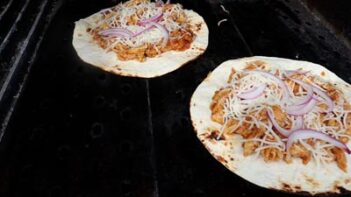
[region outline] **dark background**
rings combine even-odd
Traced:
[[[284,196],[291,195],[257,187],[232,173],[214,159],[195,137],[189,116],[189,101],[194,90],[210,71],[225,60],[254,55],[264,55],[306,60],[322,64],[347,81],[351,82],[350,37],[351,27],[350,1],[284,0],[227,0],[223,1],[209,0],[178,0],[186,8],[194,10],[204,17],[210,29],[209,46],[205,54],[176,71],[161,77],[152,79],[129,78],[112,75],[86,64],[79,59],[71,44],[74,22],[104,8],[115,5],[119,1],[106,0],[0,0],[0,117],[1,121],[0,166],[0,196],[25,196],[76,196],[83,197],[136,196]],[[225,18],[229,20],[218,27],[216,22]],[[230,14],[224,12],[219,5],[224,5]]]

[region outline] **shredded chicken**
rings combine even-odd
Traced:
[[[258,146],[258,142],[250,141],[246,141],[248,142],[244,142],[243,145],[243,154],[244,156],[248,156],[254,153],[256,149]]]
[[[290,156],[301,158],[303,162],[303,164],[307,164],[311,159],[312,158],[311,154],[305,147],[300,144],[294,144],[290,147],[289,152],[292,155]]]
[[[275,161],[282,160],[284,155],[282,151],[276,148],[266,148],[261,151],[261,154],[266,162],[273,161]]]
[[[347,162],[345,154],[340,148],[332,148],[331,150],[335,157],[335,161],[336,161],[339,168],[345,172],[347,171]]]
[[[125,43],[121,42],[114,43],[116,42],[115,37],[108,37],[100,35],[99,32],[102,30],[110,29],[110,27],[106,22],[97,27],[97,28],[87,31],[92,35],[94,40],[100,47],[109,51],[115,52],[119,59],[124,61],[129,60],[136,60],[142,62],[146,60],[146,58],[154,57],[164,52],[171,51],[183,51],[189,49],[191,44],[195,38],[195,34],[193,33],[191,24],[188,21],[188,19],[184,11],[179,13],[174,12],[174,13],[171,12],[173,8],[177,4],[164,4],[162,8],[164,12],[168,11],[172,13],[168,16],[163,15],[163,17],[167,17],[178,24],[179,28],[174,30],[169,31],[169,37],[166,45],[163,45],[163,39],[165,38],[160,38],[159,43],[144,43],[140,45],[136,46],[130,46]],[[138,25],[139,17],[146,11],[141,8],[134,13],[128,16],[127,17],[127,25],[132,26]],[[119,27],[120,22],[118,21],[120,17],[118,12],[112,13],[108,11],[102,14],[103,20],[110,19],[115,20],[116,27]],[[131,0],[122,4],[128,7],[133,7],[138,5],[142,3],[146,4],[150,3],[150,0]],[[142,38],[143,34],[136,36]]]
[[[216,92],[212,99],[212,102],[210,108],[212,112],[212,120],[221,124],[224,124],[224,117],[223,119],[224,113],[224,109],[223,105],[226,98],[230,95],[231,91],[228,87],[227,89],[224,89],[217,91]]]
[[[347,160],[343,149],[335,147],[325,146],[328,143],[318,140],[310,138],[306,139],[302,142],[294,142],[290,148],[286,151],[286,147],[281,144],[281,139],[285,138],[272,124],[268,124],[270,121],[267,114],[267,109],[270,108],[274,114],[274,118],[281,128],[289,130],[293,127],[295,119],[290,115],[279,105],[266,106],[262,109],[258,108],[250,113],[243,113],[246,115],[237,119],[232,117],[225,120],[224,108],[225,110],[225,102],[230,98],[235,96],[235,89],[231,85],[216,91],[212,98],[211,108],[211,119],[216,122],[222,125],[222,135],[238,135],[242,136],[244,140],[242,144],[243,152],[243,156],[249,156],[258,152],[266,162],[277,161],[282,160],[289,163],[295,158],[301,159],[303,164],[307,164],[312,160],[316,160],[320,153],[325,155],[321,157],[328,158],[327,162],[335,161],[340,169],[346,172],[347,168]],[[329,114],[324,111],[328,109],[326,102],[318,100],[317,105],[321,112],[317,114],[314,121],[309,120],[310,124],[324,128],[333,135],[337,132],[336,139],[346,144],[351,136],[351,112],[342,113],[337,111]],[[343,109],[350,111],[351,106],[347,101],[343,101],[343,95],[341,91],[335,88],[333,84],[329,83],[323,83],[315,77],[296,72],[284,79],[286,83],[294,95],[302,98],[306,95],[306,89],[289,78],[292,78],[317,84],[324,89],[335,103],[342,102]],[[240,84],[240,80],[244,75],[232,68],[227,81],[228,84]],[[266,69],[266,64],[262,61],[248,62],[244,70]],[[310,149],[319,149],[321,142],[325,149],[314,152]],[[274,75],[280,76],[282,71],[277,70]],[[244,104],[249,106],[251,102]],[[235,114],[238,113],[234,107]],[[267,128],[272,128],[269,132]]]

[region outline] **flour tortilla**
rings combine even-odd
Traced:
[[[313,160],[305,166],[300,159],[294,159],[292,163],[288,164],[283,161],[265,163],[261,156],[257,157],[253,156],[244,157],[242,151],[241,136],[237,135],[231,138],[226,137],[225,140],[218,141],[213,138],[209,138],[211,130],[220,128],[219,124],[211,120],[210,104],[215,91],[225,86],[232,68],[236,70],[240,70],[244,68],[247,62],[259,60],[266,62],[269,68],[279,68],[287,70],[294,70],[298,69],[309,70],[312,74],[321,76],[325,80],[334,84],[344,93],[347,98],[351,98],[351,86],[333,73],[320,65],[308,62],[269,57],[251,57],[227,61],[218,66],[198,87],[191,98],[190,109],[192,122],[198,138],[212,155],[227,168],[239,176],[261,187],[292,192],[300,192],[312,194],[318,194],[348,192],[351,190],[351,156],[347,154],[348,173],[341,171],[337,166],[335,162],[318,167]],[[347,146],[351,147],[350,141]],[[324,72],[324,76],[320,75]]]
[[[152,58],[147,58],[145,62],[141,62],[134,60],[125,61],[119,60],[115,52],[107,52],[95,43],[91,35],[87,32],[87,28],[89,28],[89,24],[99,20],[101,14],[97,13],[92,15],[84,19],[79,20],[75,24],[73,39],[73,45],[77,52],[79,57],[84,61],[92,65],[100,68],[104,70],[118,75],[135,77],[150,78],[160,76],[173,71],[202,54],[206,50],[208,43],[209,30],[203,18],[195,12],[191,10],[185,10],[185,13],[189,19],[191,24],[193,24],[193,31],[196,36],[189,49],[182,51],[169,51]]]

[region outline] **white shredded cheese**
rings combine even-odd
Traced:
[[[285,152],[285,144],[286,138],[282,139],[273,129],[271,121],[261,121],[259,114],[269,108],[275,105],[280,106],[283,111],[286,104],[291,104],[299,100],[303,97],[307,95],[307,91],[299,85],[297,92],[293,92],[294,87],[299,84],[290,81],[289,90],[291,97],[286,101],[282,100],[283,93],[281,89],[274,80],[263,76],[258,73],[250,73],[237,71],[232,77],[232,81],[227,84],[233,90],[227,99],[223,102],[225,123],[232,118],[240,123],[236,125],[249,124],[249,131],[254,127],[260,128],[265,127],[265,136],[260,138],[257,137],[241,140],[241,142],[245,142],[249,141],[258,142],[258,145],[255,150],[257,156],[263,150],[269,148],[276,148]],[[344,104],[349,102],[341,96],[338,100],[334,101],[335,106],[332,112],[326,113],[325,109],[317,106],[312,110],[303,116],[303,128],[312,129],[330,135],[336,139],[345,138],[351,139],[351,136],[346,133],[346,130],[351,124],[346,120],[351,110],[344,110]],[[334,145],[314,139],[313,138],[314,145],[307,144],[307,140],[299,140],[298,142],[310,152],[317,165],[333,161],[333,155],[327,150]],[[248,91],[259,84],[266,84],[267,86],[262,95],[252,100],[243,100],[236,95]],[[271,73],[279,73],[279,76],[286,84],[287,82],[284,77],[287,73],[287,71],[270,70]],[[322,84],[322,80],[318,78],[312,81],[310,78],[304,77],[303,79],[306,83]],[[284,122],[296,125],[296,118],[289,116]],[[318,105],[324,102],[321,99],[317,104]],[[329,125],[328,121],[332,121],[334,125]],[[221,129],[221,136],[223,131]],[[237,126],[234,131],[238,128]]]
[[[97,19],[95,23],[90,23],[90,28],[93,29],[100,28],[100,30],[104,29],[117,28],[123,28],[131,31],[135,33],[142,31],[145,27],[137,25],[132,25],[128,23],[132,17],[134,21],[138,21],[148,19],[159,14],[163,11],[163,15],[158,23],[162,25],[170,32],[177,30],[184,29],[188,23],[183,23],[181,24],[173,19],[182,16],[186,17],[183,9],[180,4],[172,4],[168,9],[164,10],[162,6],[156,6],[156,2],[144,1],[132,6],[128,5],[131,1],[125,3],[121,3],[114,7],[106,9],[100,11],[101,17]],[[138,36],[128,38],[124,37],[106,38],[104,39],[108,41],[109,49],[114,48],[115,45],[119,43],[131,47],[136,47],[141,46],[145,44],[149,44],[156,45],[162,41],[163,37],[162,32],[158,28],[154,28]]]

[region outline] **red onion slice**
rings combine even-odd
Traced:
[[[134,34],[133,37],[139,36],[140,35],[146,32],[147,31],[151,30],[151,29],[155,27],[152,25],[147,26],[145,29],[144,29]]]
[[[296,116],[296,119],[293,126],[290,130],[294,131],[295,130],[304,128],[303,127],[303,116]]]
[[[247,91],[241,93],[237,95],[239,98],[246,99],[254,99],[260,96],[264,91],[266,87],[266,84],[261,84],[261,85],[254,87]]]
[[[317,100],[312,97],[306,104],[299,105],[289,106],[285,108],[286,112],[290,115],[299,116],[306,114],[309,112],[316,106]]]
[[[167,30],[163,25],[153,22],[149,22],[149,24],[154,26],[160,30],[162,34],[163,38],[162,47],[163,45],[163,47],[167,45],[169,38],[169,34]]]
[[[144,29],[136,33],[134,33],[127,29],[121,28],[114,28],[100,31],[99,34],[99,35],[104,36],[117,36],[131,38],[129,37],[134,37],[138,36],[155,27],[159,29],[161,32],[163,37],[163,41],[162,46],[166,46],[168,42],[169,38],[169,34],[167,30],[164,26],[154,22],[148,22],[149,26],[148,26]]]
[[[290,97],[289,96],[288,92],[288,88],[287,86],[280,78],[269,72],[264,71],[260,70],[256,70],[254,71],[247,71],[247,73],[255,73],[260,74],[271,79],[277,83],[280,88],[282,88],[283,92],[283,96],[286,98]]]
[[[297,105],[293,105],[285,107],[285,112],[286,110],[289,114],[290,111],[298,111],[302,109],[302,108],[306,106],[306,102],[305,104]]]
[[[129,30],[122,28],[110,28],[112,29],[103,30],[99,32],[99,35],[106,36],[116,36],[127,37],[131,37],[135,34]]]
[[[279,133],[286,137],[288,137],[291,133],[291,131],[283,128],[281,127],[280,126],[276,120],[275,119],[274,114],[270,109],[266,111],[268,112],[267,113],[269,118],[273,125]]]
[[[313,91],[325,101],[328,106],[327,112],[331,112],[333,110],[334,106],[334,104],[332,100],[327,93],[323,91],[319,88],[317,88],[313,86]]]
[[[294,103],[294,105],[299,105],[307,103],[312,98],[313,94],[313,90],[312,86],[300,80],[289,78],[289,79],[303,87],[307,92],[306,96],[300,100]]]
[[[163,12],[161,10],[160,13],[159,13],[154,16],[150,17],[150,18],[138,21],[137,24],[143,26],[151,22],[158,22],[162,17],[163,16]]]
[[[313,138],[328,142],[329,143],[344,150],[349,154],[351,154],[351,150],[343,143],[335,139],[328,135],[314,130],[308,129],[302,129],[294,131],[288,138],[287,145],[287,151],[295,141],[300,139],[302,140],[306,139]]]
[[[297,116],[295,121],[294,124],[290,130],[288,130],[284,128],[280,127],[280,126],[276,120],[275,119],[274,114],[271,110],[267,110],[268,116],[270,120],[273,125],[277,130],[279,133],[286,137],[287,137],[294,131],[303,127],[303,117],[301,116]]]

